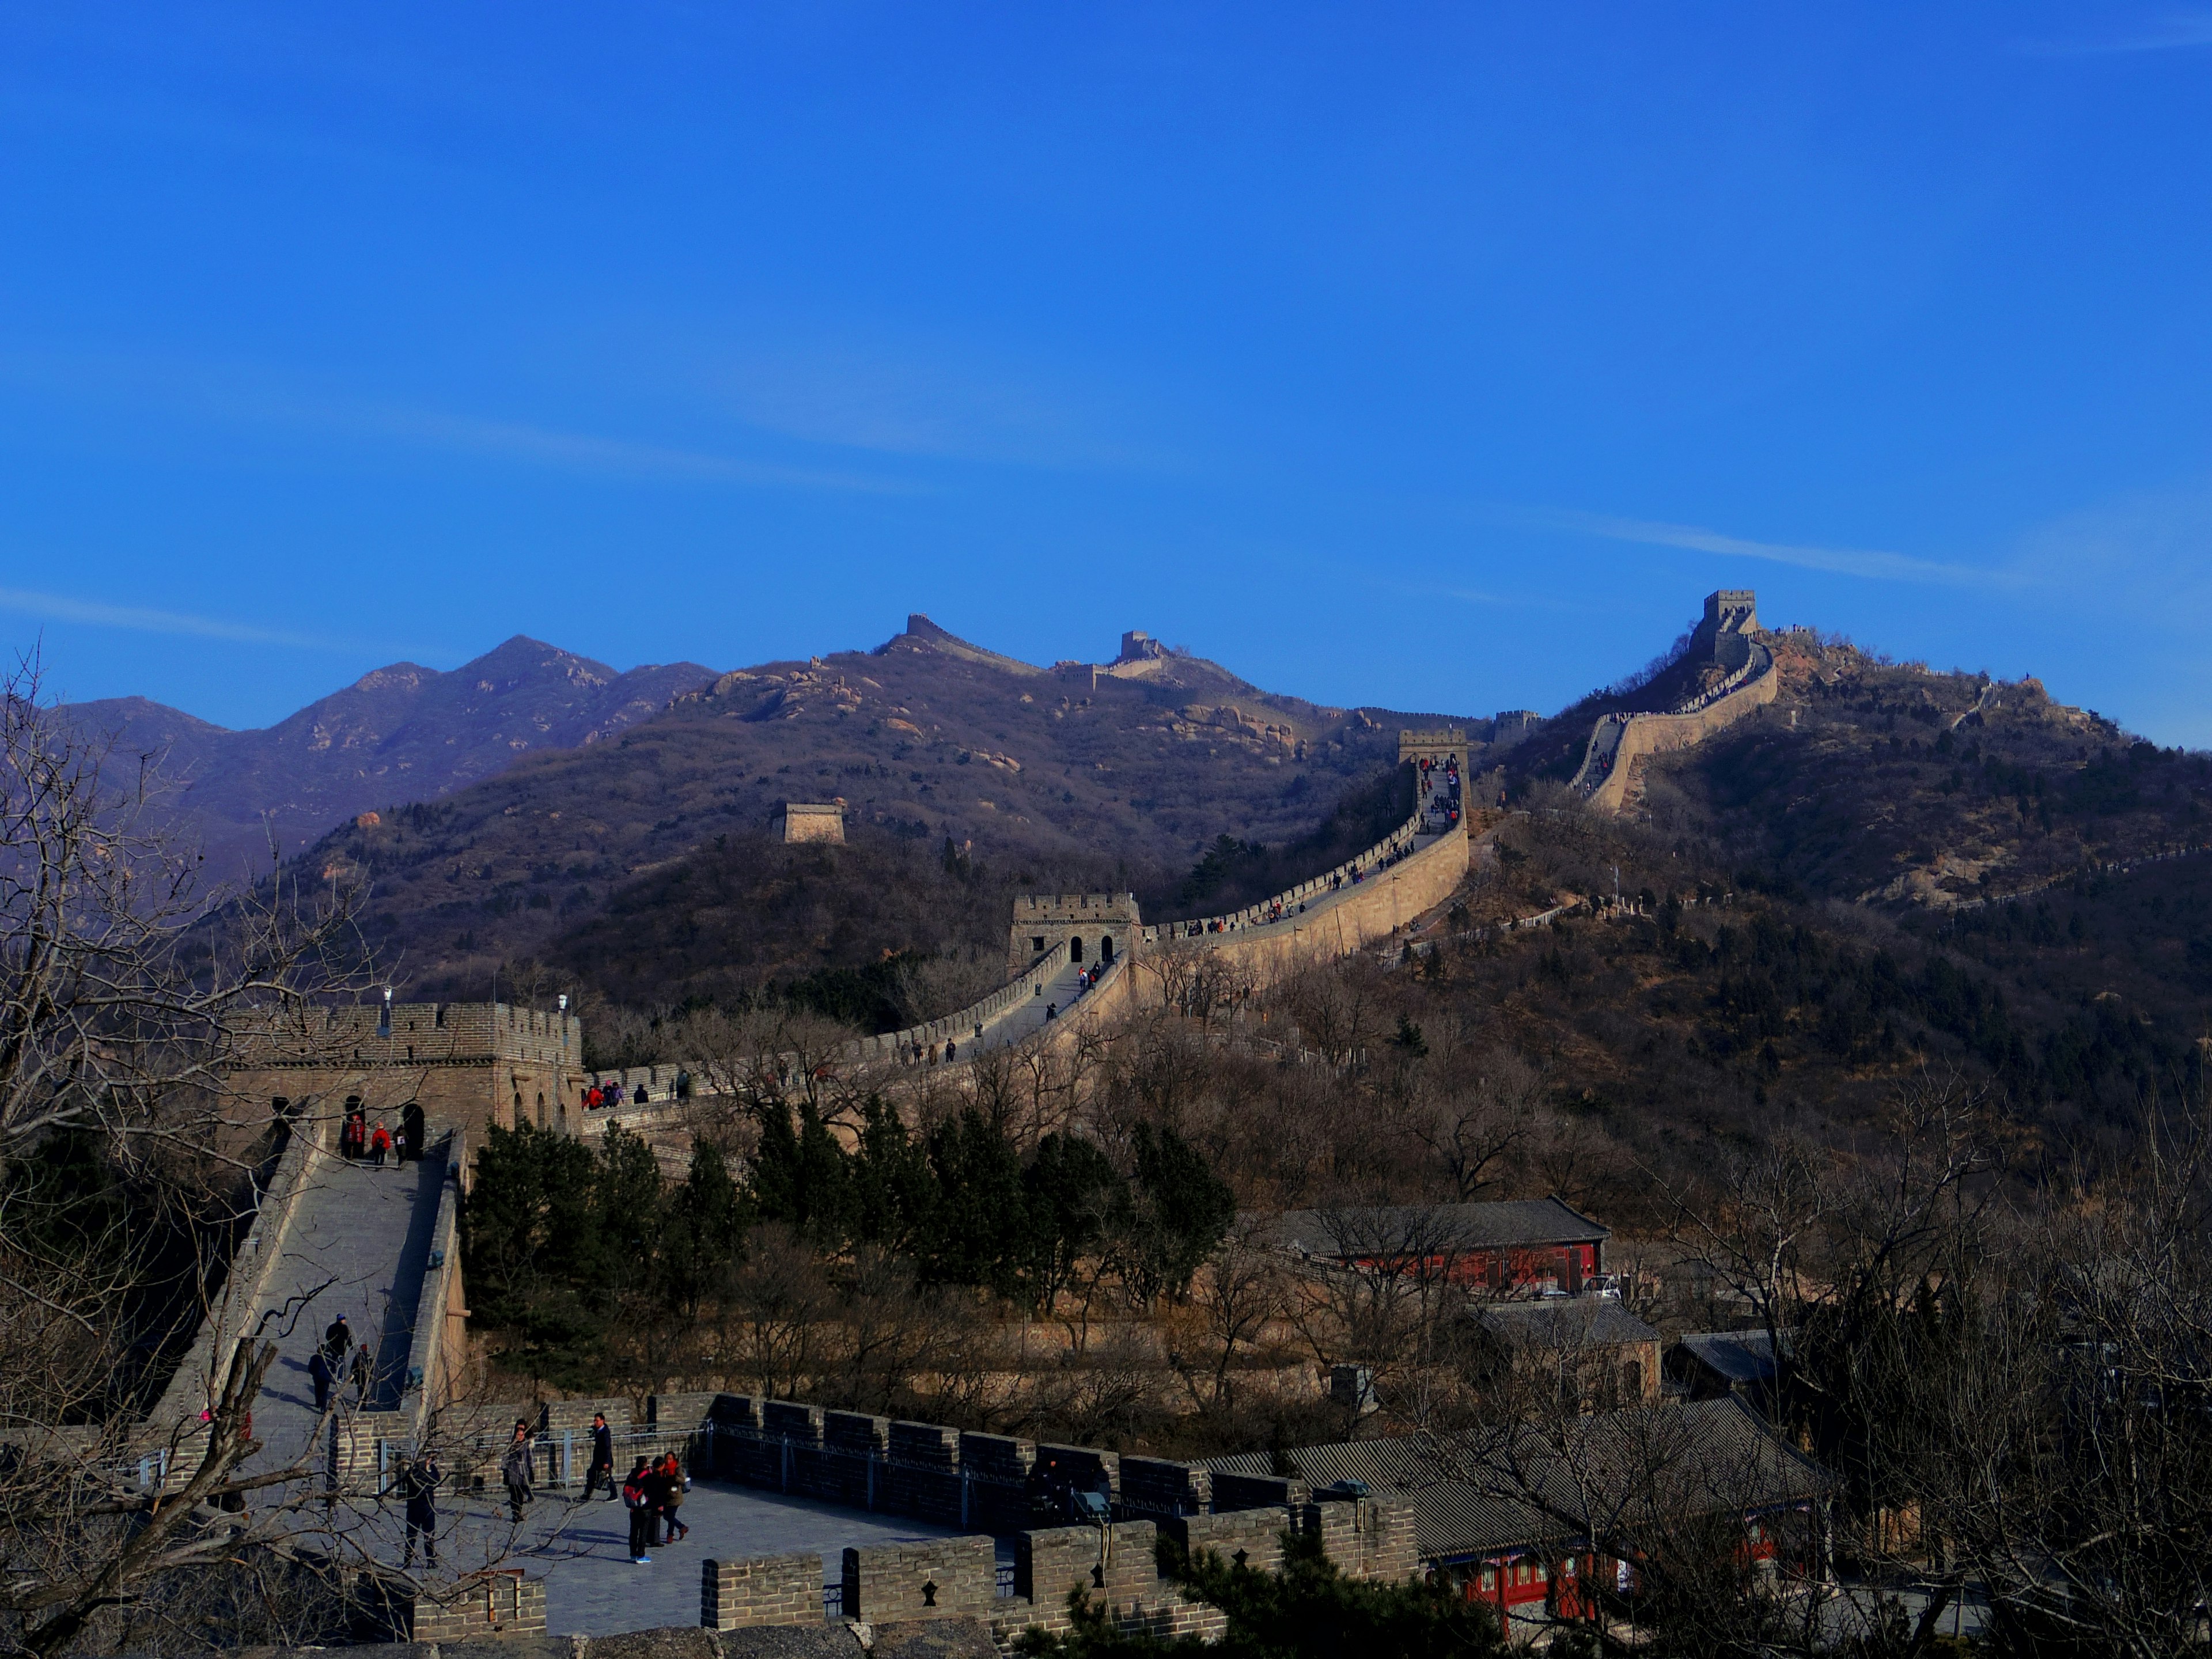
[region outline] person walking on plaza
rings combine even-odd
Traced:
[[[670,1513],[671,1482],[661,1464],[648,1462],[641,1482],[645,1496],[647,1512],[647,1536],[650,1543],[657,1547],[668,1540],[664,1528]]]
[[[629,1511],[630,1555],[634,1565],[648,1565],[651,1558],[647,1553],[651,1540],[652,1515],[646,1483],[650,1470],[647,1459],[640,1458],[622,1487],[622,1495]]]
[[[356,1391],[356,1407],[365,1409],[374,1381],[374,1357],[368,1344],[364,1341],[356,1351],[352,1358],[350,1376]]]
[[[328,1410],[334,1373],[326,1354],[319,1346],[311,1358],[307,1368],[315,1392],[315,1408],[319,1417]]]
[[[518,1419],[513,1439],[502,1459],[501,1472],[513,1524],[520,1525],[526,1507],[533,1500],[532,1458],[527,1425]]]
[[[678,1513],[684,1497],[685,1481],[678,1459],[672,1451],[663,1456],[659,1471],[665,1485],[662,1509],[664,1538],[671,1545],[689,1535],[689,1526],[680,1521]]]
[[[381,1170],[385,1165],[386,1155],[392,1145],[391,1133],[380,1118],[376,1124],[369,1140],[370,1160],[374,1167]]]
[[[343,1365],[353,1346],[350,1328],[345,1316],[341,1313],[326,1329],[323,1337],[322,1352],[333,1368]]]
[[[611,1431],[604,1413],[595,1413],[592,1419],[591,1460],[584,1485],[584,1497],[588,1499],[594,1492],[601,1479],[605,1479],[608,1492],[608,1501],[616,1501],[620,1495],[613,1473],[613,1453]]]
[[[402,1570],[411,1567],[418,1540],[422,1544],[426,1566],[436,1568],[436,1524],[435,1494],[442,1479],[441,1471],[433,1454],[425,1452],[410,1463],[401,1476],[400,1494],[404,1501],[405,1540]]]

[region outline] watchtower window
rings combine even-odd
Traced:
[[[1084,959],[1083,943],[1079,936],[1070,936],[1070,963],[1081,963]]]
[[[1047,948],[1046,940],[1042,936],[1032,936],[1032,954],[1042,954]]]
[[[1098,951],[1098,959],[1103,963],[1110,963],[1113,959],[1114,949],[1112,938],[1109,935],[1100,938]]]

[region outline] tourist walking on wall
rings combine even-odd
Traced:
[[[328,1362],[335,1368],[343,1363],[352,1347],[352,1336],[346,1316],[339,1315],[324,1333],[322,1352]]]
[[[371,1162],[374,1167],[380,1169],[384,1166],[387,1152],[392,1146],[391,1133],[380,1118],[377,1122],[370,1139]]]
[[[443,1476],[434,1455],[426,1452],[411,1462],[401,1475],[400,1493],[404,1501],[405,1540],[402,1570],[411,1566],[418,1540],[423,1547],[426,1566],[436,1567],[436,1525],[435,1495]]]
[[[374,1382],[374,1357],[368,1344],[364,1341],[356,1351],[352,1358],[350,1375],[356,1391],[356,1405],[364,1409]]]
[[[665,1485],[662,1510],[665,1539],[672,1544],[688,1535],[690,1528],[680,1520],[678,1512],[684,1496],[686,1483],[679,1461],[673,1452],[665,1455],[659,1468]]]
[[[665,1540],[664,1526],[669,1516],[671,1483],[661,1463],[647,1462],[641,1482],[646,1499],[647,1536],[649,1544],[658,1546]]]
[[[501,1472],[513,1523],[519,1525],[523,1521],[525,1507],[533,1501],[532,1459],[527,1425],[518,1420],[513,1438],[501,1462]]]
[[[648,1565],[653,1515],[646,1486],[650,1468],[646,1459],[640,1458],[622,1487],[622,1497],[629,1510],[630,1556],[635,1565]]]
[[[611,1431],[604,1413],[595,1413],[592,1419],[591,1460],[585,1483],[585,1498],[590,1498],[603,1477],[606,1484],[609,1501],[616,1501],[620,1496],[612,1471],[613,1454]]]
[[[311,1358],[307,1369],[314,1389],[316,1412],[319,1417],[328,1410],[334,1371],[323,1349],[318,1348]]]

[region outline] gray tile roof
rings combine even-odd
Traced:
[[[1809,1500],[1825,1488],[1827,1479],[1817,1467],[1769,1432],[1733,1398],[1705,1402],[1642,1407],[1577,1418],[1559,1425],[1509,1425],[1454,1435],[1435,1443],[1419,1438],[1378,1439],[1305,1448],[1284,1453],[1302,1479],[1316,1490],[1346,1479],[1364,1482],[1377,1498],[1411,1502],[1419,1554],[1427,1561],[1486,1555],[1547,1541],[1561,1543],[1692,1516],[1747,1512]],[[1200,1467],[1246,1475],[1270,1474],[1272,1453],[1209,1460]]]
[[[1477,1304],[1473,1315],[1486,1328],[1515,1346],[1570,1350],[1579,1347],[1658,1341],[1658,1332],[1610,1297],[1585,1296]]]
[[[1275,1219],[1274,1234],[1279,1243],[1306,1255],[1324,1258],[1362,1258],[1406,1253],[1431,1254],[1604,1242],[1611,1231],[1553,1196],[1546,1199],[1431,1206],[1349,1206],[1286,1212]]]
[[[1772,1381],[1776,1372],[1772,1339],[1765,1331],[1688,1334],[1679,1339],[1679,1346],[1731,1383],[1741,1384]]]

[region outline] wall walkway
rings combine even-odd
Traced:
[[[1667,714],[1608,714],[1595,728],[1583,763],[1571,786],[1600,810],[1615,813],[1623,808],[1632,788],[1636,761],[1648,756],[1690,747],[1774,701],[1780,687],[1771,650],[1753,640],[1748,661],[1709,693]]]

